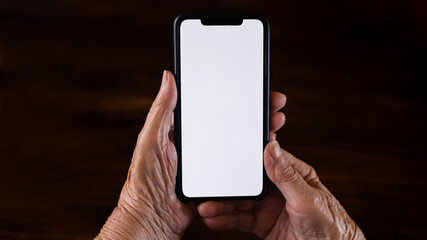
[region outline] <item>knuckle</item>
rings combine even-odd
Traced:
[[[305,181],[310,185],[312,186],[318,183],[320,180],[314,168],[310,166],[309,165],[309,170],[307,176],[305,177]]]
[[[276,168],[275,177],[277,181],[286,182],[293,181],[297,177],[297,173],[290,165],[281,163],[283,164],[280,164],[280,167]]]

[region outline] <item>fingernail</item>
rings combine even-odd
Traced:
[[[280,146],[277,140],[273,140],[270,145],[270,152],[271,152],[273,157],[275,160],[280,158],[280,157],[282,153],[280,147]]]
[[[167,70],[164,70],[162,80],[162,86],[163,86],[167,83],[169,76],[167,75],[169,75]]]

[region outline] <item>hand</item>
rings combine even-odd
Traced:
[[[189,205],[181,203],[177,198],[175,192],[175,182],[177,167],[177,155],[173,140],[173,111],[176,105],[177,97],[177,91],[173,75],[169,71],[164,71],[161,88],[150,110],[143,128],[139,135],[126,181],[123,187],[118,204],[99,234],[98,238],[123,239],[178,239],[190,223],[194,215]]]
[[[150,110],[143,128],[138,137],[127,179],[123,187],[118,204],[105,224],[97,238],[102,239],[106,238],[115,239],[160,239],[175,239],[180,237],[191,222],[194,215],[191,206],[180,202],[177,198],[175,192],[175,185],[177,166],[177,155],[173,140],[173,111],[176,105],[177,97],[177,91],[173,75],[166,70],[163,76],[161,88]],[[285,105],[286,98],[283,94],[271,92],[271,127],[275,132],[285,123],[284,113],[276,112]]]
[[[355,222],[351,219],[335,197],[328,191],[320,181],[313,168],[282,149],[281,150],[278,141],[274,140],[266,146],[264,157],[266,171],[268,176],[275,185],[269,191],[266,197],[260,202],[246,200],[242,201],[206,202],[199,205],[198,211],[206,225],[213,230],[236,229],[256,234],[259,238],[272,239],[364,239],[364,235]]]

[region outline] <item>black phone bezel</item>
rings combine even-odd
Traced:
[[[174,22],[174,64],[175,72],[174,72],[178,94],[177,103],[174,113],[174,138],[178,159],[177,166],[176,187],[175,189],[178,199],[183,202],[196,201],[219,200],[261,200],[267,194],[268,188],[268,179],[264,166],[263,169],[263,188],[260,194],[256,196],[232,196],[210,197],[189,197],[185,196],[182,190],[181,137],[181,114],[180,79],[180,26],[183,21],[189,19],[201,19],[202,23],[206,25],[240,25],[243,19],[256,19],[262,22],[264,29],[264,72],[263,76],[264,80],[263,88],[263,98],[264,104],[263,117],[264,125],[263,130],[264,146],[264,150],[269,141],[270,98],[270,28],[268,20],[262,15],[254,13],[185,13],[178,16]]]

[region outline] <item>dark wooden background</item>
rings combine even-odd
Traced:
[[[425,1],[383,0],[303,0],[263,1],[247,0],[225,1],[120,1],[102,0],[32,1],[0,0],[0,239],[91,239],[96,235],[115,205],[126,176],[136,138],[160,84],[162,69],[173,69],[172,23],[177,14],[187,11],[216,11],[233,10],[256,11],[267,16],[271,24],[271,88],[287,94],[286,125],[279,133],[279,140],[285,148],[315,167],[325,185],[331,190],[370,239],[425,239],[427,209],[426,90],[423,84],[427,79],[427,5]],[[197,219],[185,234],[184,239],[256,239],[252,236],[233,231],[212,232]]]

